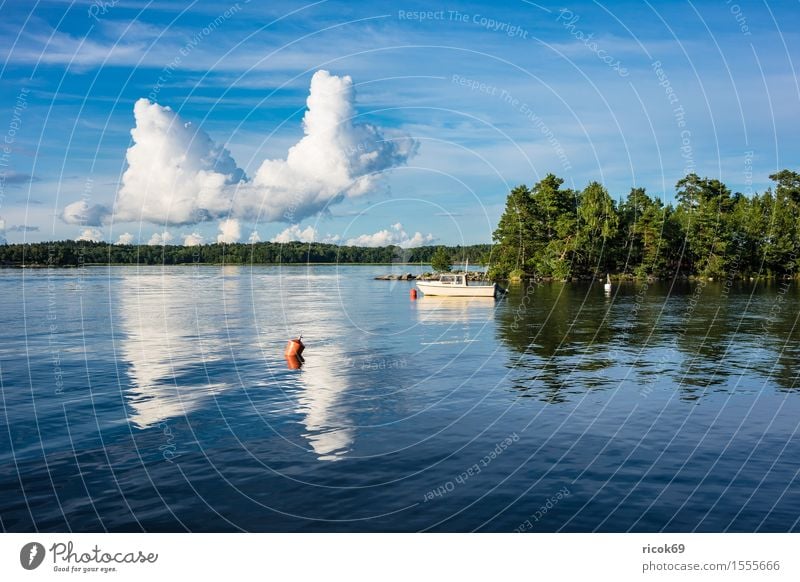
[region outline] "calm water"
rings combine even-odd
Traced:
[[[0,271],[0,405],[0,526],[9,531],[229,531],[474,531],[783,531],[800,529],[800,418],[798,321],[800,294],[796,286],[738,284],[618,286],[608,298],[601,287],[578,284],[517,287],[504,300],[408,299],[411,283],[371,280],[390,267],[190,267]],[[282,355],[287,337],[302,332],[307,344],[305,366],[291,371]]]

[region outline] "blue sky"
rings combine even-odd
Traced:
[[[75,238],[85,229],[60,219],[64,206],[81,199],[112,209],[125,171],[136,99],[150,96],[225,147],[248,176],[255,175],[264,159],[282,159],[303,136],[302,122],[312,76],[320,69],[353,79],[358,120],[417,141],[416,155],[382,172],[369,191],[329,204],[326,209],[300,221],[293,233],[312,227],[317,239],[346,240],[382,232],[392,240],[434,241],[449,244],[489,242],[510,186],[530,184],[552,171],[579,189],[592,179],[601,180],[616,199],[638,185],[669,201],[676,181],[688,170],[722,179],[735,191],[761,191],[769,185],[767,175],[780,168],[800,169],[800,87],[795,68],[800,59],[799,2],[613,2],[534,3],[525,1],[436,3],[424,2],[179,2],[122,0],[101,2],[5,2],[0,9],[2,81],[0,132],[5,134],[0,212],[9,242]],[[110,241],[127,232],[143,242],[167,229],[176,243],[192,232],[211,242],[218,233],[220,216],[194,224],[160,224],[156,221],[109,221],[97,226],[96,235]],[[268,241],[293,224],[245,215],[240,221],[242,241],[254,231]]]

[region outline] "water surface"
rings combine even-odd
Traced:
[[[797,321],[800,299],[797,286],[775,283],[617,285],[609,297],[599,285],[557,284],[512,287],[505,300],[409,298],[410,282],[373,281],[390,266],[232,267],[183,266],[0,271],[0,424],[0,525],[7,531],[729,531],[797,531],[800,514],[800,461]],[[286,339],[301,332],[307,344],[305,366],[291,370],[282,356]]]

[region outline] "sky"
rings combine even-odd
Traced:
[[[732,190],[750,194],[770,187],[768,175],[782,168],[800,170],[800,84],[795,68],[800,61],[799,2],[525,2],[301,2],[117,0],[35,2],[15,0],[0,5],[0,238],[12,243],[70,239],[156,244],[302,240],[371,245],[472,244],[489,242],[510,189],[554,173],[575,189],[597,179],[619,200],[635,185],[670,203],[676,181],[689,172],[724,180]]]

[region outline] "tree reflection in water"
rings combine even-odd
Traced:
[[[628,282],[615,285],[610,296],[605,296],[601,283],[525,283],[510,287],[503,309],[497,309],[497,335],[513,351],[508,363],[514,388],[524,397],[534,397],[555,405],[592,390],[618,389],[646,395],[655,390],[677,390],[679,399],[693,402],[714,391],[757,390],[772,380],[780,390],[795,390],[798,377],[797,364],[800,353],[796,342],[800,295],[796,283],[739,281],[669,282]]]

